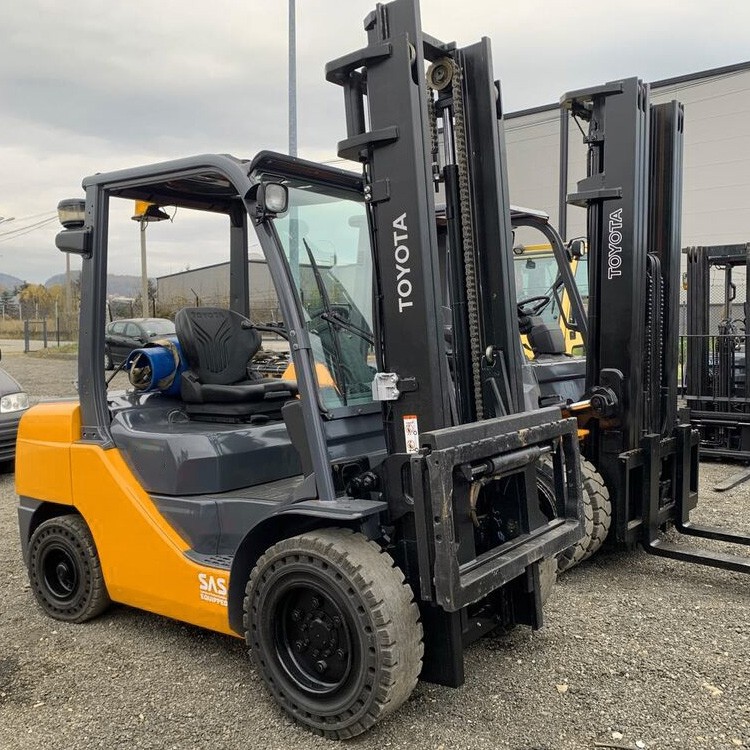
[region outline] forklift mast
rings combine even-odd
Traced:
[[[423,33],[416,0],[396,0],[378,6],[365,20],[368,46],[328,63],[325,77],[343,88],[348,136],[338,144],[339,156],[361,162],[376,271],[375,337],[379,360],[372,393],[382,403],[387,456],[370,484],[383,488],[395,525],[394,540],[420,600],[425,632],[425,679],[456,686],[463,681],[462,646],[500,623],[541,624],[539,564],[576,543],[582,532],[582,491],[575,419],[564,419],[557,407],[523,412],[522,374],[513,267],[511,221],[499,85],[494,81],[489,39],[459,49]],[[554,462],[557,510],[545,516],[537,490],[537,461],[546,455]],[[446,242],[438,242],[435,197],[441,185],[445,196]]]
[[[499,86],[493,79],[489,39],[460,49],[422,33],[418,3],[400,0],[376,8],[365,20],[369,46],[327,65],[327,79],[344,87],[348,137],[339,144],[339,156],[363,162],[374,241],[379,257],[380,338],[383,342],[383,369],[397,375],[401,397],[391,403],[387,434],[390,450],[404,450],[403,419],[420,414],[420,431],[514,413],[521,408],[521,382],[511,248],[511,228]],[[448,258],[436,259],[435,193],[438,179],[444,179],[449,239],[453,238]],[[455,401],[446,361],[443,337],[429,334],[443,330],[446,275],[452,302],[452,319]],[[412,388],[412,375],[423,372],[418,388]],[[427,335],[404,337],[403,331],[423,331]],[[438,138],[439,122],[443,133],[442,160]]]
[[[606,438],[595,447],[597,463],[604,470],[608,455],[616,456],[623,451],[638,445],[644,426],[646,406],[642,393],[646,379],[643,353],[651,346],[647,341],[645,321],[646,307],[644,280],[647,275],[647,230],[645,206],[648,200],[648,87],[636,78],[585,92],[573,92],[564,102],[576,117],[589,120],[588,147],[588,174],[568,200],[571,204],[587,207],[587,226],[589,241],[589,338],[586,381],[588,391],[599,394],[619,423],[616,428],[606,430]]]
[[[750,573],[748,558],[682,548],[662,540],[660,530],[673,524],[680,533],[727,542],[750,544],[750,537],[697,525],[688,518],[697,501],[698,479],[698,433],[687,424],[678,424],[677,375],[679,337],[680,235],[682,174],[683,107],[676,101],[651,106],[648,85],[633,78],[563,95],[561,107],[589,125],[583,141],[588,145],[587,174],[567,201],[586,208],[589,255],[589,335],[587,354],[586,388],[594,418],[585,422],[588,433],[582,444],[582,453],[602,474],[612,497],[614,541],[630,545],[640,541],[649,553]],[[561,192],[567,184],[567,164],[561,166]]]
[[[747,327],[747,313],[750,308],[750,243],[728,245],[687,247],[684,251],[687,261],[687,335],[684,341],[684,392],[686,404],[685,416],[701,433],[701,455],[730,460],[750,460],[750,401],[747,384],[747,353],[750,348],[750,333]],[[742,477],[742,473],[733,476],[715,488],[729,489]],[[721,296],[712,298],[719,287]]]

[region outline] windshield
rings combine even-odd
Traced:
[[[555,322],[559,316],[559,311],[552,292],[553,286],[557,277],[557,265],[554,255],[538,253],[526,253],[514,256],[517,298],[519,302],[535,297],[551,296],[551,302],[541,311],[540,316],[547,322]]]
[[[365,205],[347,193],[334,192],[320,186],[291,183],[289,187],[289,206],[287,212],[276,219],[276,228],[299,295],[316,362],[316,373],[323,403],[328,408],[349,405],[359,405],[372,401],[371,384],[376,369],[375,356],[372,344],[373,292],[372,260]]]
[[[555,322],[559,319],[560,313],[558,304],[553,292],[553,286],[558,274],[557,264],[554,255],[550,252],[525,253],[514,257],[517,297],[519,302],[533,297],[547,296],[551,298],[550,303],[541,311],[540,316],[545,322]],[[575,262],[574,278],[585,309],[588,301],[588,272],[587,255],[583,255]],[[562,287],[558,293],[563,294]]]

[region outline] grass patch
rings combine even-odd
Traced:
[[[62,359],[71,359],[76,357],[78,353],[78,343],[70,343],[57,346],[51,346],[46,349],[41,349],[29,352],[28,355],[39,358]]]

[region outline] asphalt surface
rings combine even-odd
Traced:
[[[466,651],[466,684],[457,691],[420,683],[408,702],[395,715],[349,745],[357,748],[575,750],[602,747],[648,748],[668,750],[750,747],[750,579],[741,575],[652,557],[640,552],[603,554],[563,575],[547,605],[545,627],[535,633],[525,627],[475,644]],[[121,606],[84,625],[67,625],[44,617],[34,603],[20,556],[12,473],[0,474],[0,744],[1,749],[133,748],[176,749],[331,748],[336,746],[293,725],[267,696],[241,641]],[[699,520],[750,530],[750,483],[720,495],[709,488],[737,468],[703,463]],[[2,363],[36,398],[74,395],[75,362],[8,354]]]

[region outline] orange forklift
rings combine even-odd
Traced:
[[[501,109],[488,39],[460,49],[423,33],[415,0],[398,0],[378,7],[366,20],[367,46],[327,65],[327,78],[345,89],[348,134],[338,153],[362,163],[361,175],[266,151],[249,160],[213,154],[94,175],[83,180],[85,199],[63,202],[57,248],[82,257],[78,399],[35,405],[20,422],[16,473],[21,541],[34,596],[48,616],[81,623],[119,602],[244,639],[268,691],[288,715],[313,731],[338,739],[358,735],[405,702],[419,678],[454,687],[464,682],[464,647],[486,633],[520,624],[541,628],[544,584],[554,573],[556,557],[583,538],[583,497],[576,422],[555,408],[524,410]],[[110,214],[134,200],[220,217],[230,258],[230,309],[195,307],[176,313],[176,338],[138,351],[126,359],[132,389],[110,390],[103,365]],[[248,244],[253,231],[265,256],[284,320],[271,331],[289,341],[295,379],[261,377],[252,365],[266,327],[249,320]],[[435,177],[446,182],[449,242],[437,243]],[[539,460],[549,461],[552,492],[538,493],[536,479]],[[439,158],[433,137],[439,117],[451,147]],[[451,320],[451,342],[445,336],[446,314]]]

